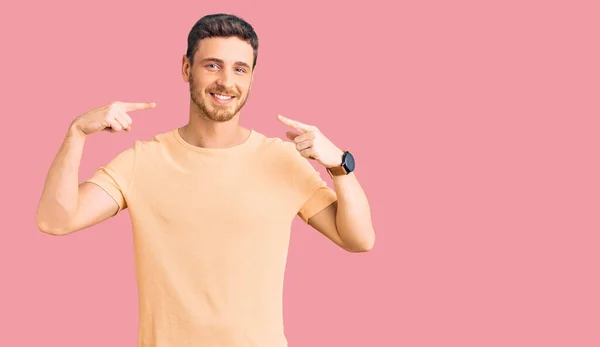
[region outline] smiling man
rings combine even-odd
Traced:
[[[290,128],[285,140],[269,137],[240,125],[239,117],[251,89],[258,53],[258,38],[252,27],[239,17],[223,14],[202,17],[189,32],[187,53],[182,58],[182,76],[190,89],[189,121],[185,126],[159,133],[151,141],[139,141],[119,154],[82,183],[78,183],[78,168],[87,136],[100,131],[130,131],[133,121],[129,113],[157,107],[154,103],[115,102],[86,112],[73,121],[48,173],[36,215],[39,230],[52,235],[64,235],[92,226],[128,208],[133,228],[140,309],[139,347],[196,346],[240,347],[245,346],[282,347],[287,345],[282,318],[282,288],[292,221],[297,216],[340,247],[353,253],[371,250],[375,240],[368,201],[354,173],[354,157],[329,141],[315,126],[278,116],[278,120]],[[335,187],[330,189],[309,160],[325,166]]]

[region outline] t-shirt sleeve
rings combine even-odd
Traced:
[[[295,182],[297,189],[299,189],[302,200],[301,207],[298,212],[298,216],[307,223],[310,218],[337,200],[337,196],[334,190],[328,186],[326,182],[322,178],[320,172],[315,169],[309,160],[303,157],[296,151],[296,163]]]
[[[96,184],[110,195],[118,205],[117,213],[126,208],[127,206],[127,201],[126,197],[128,187],[130,186],[133,174],[135,156],[133,146],[121,152],[105,165],[98,168],[91,177],[84,181],[95,184]]]

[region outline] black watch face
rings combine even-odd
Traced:
[[[346,152],[344,158],[344,165],[346,169],[346,171],[350,172],[354,171],[355,167],[355,162],[353,157],[351,153],[350,152]]]

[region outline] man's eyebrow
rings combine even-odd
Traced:
[[[200,60],[200,62],[208,62],[210,61],[219,63],[223,63],[223,60],[215,58],[209,57],[211,58],[205,58]]]
[[[214,62],[222,64],[225,62],[221,59],[209,57],[210,58],[205,58],[199,61],[202,63],[205,62]],[[250,65],[242,61],[238,61],[233,65],[243,66],[249,68],[250,68]]]
[[[250,68],[250,65],[246,63],[241,61],[238,61],[234,64],[236,65],[243,66],[247,68]]]

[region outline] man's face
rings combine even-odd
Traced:
[[[236,37],[221,38],[215,37],[202,39],[195,54],[193,65],[186,64],[184,57],[184,77],[189,83],[192,102],[197,106],[204,116],[214,121],[223,122],[230,120],[241,110],[247,100],[253,77],[252,65],[254,57],[253,49],[250,44]]]

